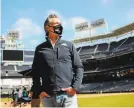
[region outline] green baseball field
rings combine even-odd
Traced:
[[[134,93],[110,93],[108,94],[92,94],[78,95],[78,99],[79,107],[134,107]]]
[[[79,107],[91,107],[89,108],[94,107],[134,107],[134,93],[108,93],[106,94],[79,94],[77,95],[78,99],[78,103]],[[1,106],[0,108],[12,107],[11,106],[11,99],[3,98],[1,100]],[[28,105],[24,107],[29,108],[30,108],[30,105],[27,104]]]

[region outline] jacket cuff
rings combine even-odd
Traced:
[[[71,87],[77,91],[79,90],[79,87],[75,86],[73,86]]]

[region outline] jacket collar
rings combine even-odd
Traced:
[[[51,44],[51,41],[49,37],[47,35],[46,38],[46,42],[50,44]],[[60,41],[62,36],[59,36],[59,37],[56,41],[55,45]]]

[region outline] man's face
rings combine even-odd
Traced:
[[[58,36],[60,36],[58,34],[54,33],[54,27],[62,23],[61,22],[58,18],[51,18],[50,20],[49,18],[49,23],[46,27],[47,31],[48,29],[49,35]]]

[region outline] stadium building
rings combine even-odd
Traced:
[[[88,37],[80,39],[74,40],[73,42],[77,44],[78,44],[78,47],[77,49],[79,53],[81,59],[84,66],[84,75],[83,84],[79,92],[82,93],[89,93],[108,92],[126,92],[130,91],[130,92],[134,91],[134,22],[123,27],[117,29],[110,33],[105,34],[92,37]],[[91,45],[85,45],[83,46],[79,45],[79,44],[86,43],[84,42],[89,42],[93,44]]]
[[[30,77],[26,77],[26,78],[22,75],[17,72],[20,72],[24,70],[28,70],[27,69],[31,68],[31,65],[33,61],[34,54],[34,50],[32,50],[24,49],[24,47],[23,42],[19,40],[20,35],[19,31],[13,30],[12,30],[8,32],[6,36],[1,36],[0,42],[1,42],[0,54],[1,74],[1,79],[0,83],[1,87],[1,92],[4,94],[6,94],[10,92],[11,90],[11,88],[16,88],[24,86],[26,86],[30,87],[32,83]]]

